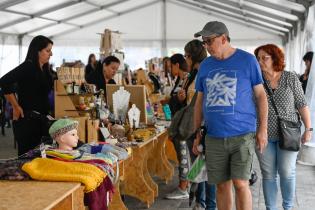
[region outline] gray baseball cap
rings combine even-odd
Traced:
[[[209,37],[212,35],[216,35],[227,34],[225,35],[229,36],[229,32],[225,24],[221,22],[215,21],[211,21],[206,24],[201,31],[194,34],[195,39],[196,38],[200,36]]]

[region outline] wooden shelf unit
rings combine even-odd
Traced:
[[[78,110],[74,104],[79,104],[79,96],[91,96],[93,95],[88,93],[86,94],[68,94],[65,89],[63,84],[58,80],[56,80],[54,85],[55,89],[55,94],[54,92],[55,100],[55,118],[57,119],[61,118],[66,117],[79,121],[79,127],[78,131],[79,139],[88,142],[95,141],[99,140],[98,135],[98,130],[99,120],[91,119],[92,112],[96,109],[86,110]],[[82,116],[88,112],[90,116]]]

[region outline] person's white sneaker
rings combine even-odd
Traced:
[[[181,190],[180,188],[176,188],[174,191],[168,194],[167,194],[165,198],[168,199],[187,199],[189,198],[189,194],[188,194],[187,190]]]
[[[196,202],[194,208],[193,206],[193,210],[204,210],[206,209],[202,207],[201,204]]]

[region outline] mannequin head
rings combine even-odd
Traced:
[[[70,119],[60,119],[55,122],[52,125],[49,130],[49,133],[53,140],[57,142],[58,144],[58,149],[65,150],[71,150],[78,145],[78,136],[77,132],[78,126],[78,122]]]

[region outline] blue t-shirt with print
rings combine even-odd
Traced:
[[[212,137],[222,138],[236,136],[256,131],[256,109],[254,100],[253,87],[259,84],[263,83],[261,72],[258,62],[254,56],[240,49],[237,49],[229,58],[222,60],[218,60],[213,57],[208,57],[201,63],[196,82],[196,90],[203,93],[203,114],[207,130],[207,134]]]

